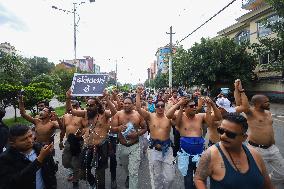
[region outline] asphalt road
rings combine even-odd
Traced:
[[[273,126],[275,134],[276,144],[279,148],[284,157],[284,139],[283,141],[284,133],[284,104],[271,104],[271,111],[273,115],[273,122],[274,120]],[[62,152],[58,148],[59,137],[59,133],[57,133],[57,140],[55,141],[56,155],[55,159],[59,162],[59,170],[57,174],[58,185],[58,189],[67,189],[72,188],[72,183],[68,182],[67,179],[68,171],[62,166],[61,162],[61,158]],[[151,189],[153,185],[153,181],[151,178],[151,172],[150,172],[148,159],[146,154],[141,160],[139,171],[139,189]],[[126,174],[122,168],[121,169],[120,164],[118,161],[117,172],[117,179],[118,189],[125,189],[124,184],[126,178]],[[176,178],[174,183],[172,187],[174,189],[184,189],[183,183],[183,179],[177,168],[176,171]],[[108,168],[106,171],[106,189],[110,189],[110,173]],[[87,185],[86,181],[80,181],[80,189],[88,189],[88,185]]]

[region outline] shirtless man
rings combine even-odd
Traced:
[[[262,156],[264,160],[266,166],[268,170],[272,170],[269,175],[270,175],[272,183],[277,187],[284,188],[284,160],[279,150],[275,145],[274,131],[272,126],[273,122],[272,116],[270,110],[269,112],[270,107],[269,100],[265,95],[254,95],[251,100],[253,106],[248,108],[244,111],[248,122],[249,127],[248,138],[248,143],[258,151]],[[238,92],[235,98],[237,97],[236,101],[244,102],[239,100],[240,95],[245,91],[243,90]]]
[[[230,104],[217,104],[218,108],[220,111],[223,117],[229,113],[235,113],[233,112],[241,113],[247,109],[249,105],[248,100],[248,99],[245,93],[241,93],[239,94],[238,91],[242,91],[243,90],[242,88],[241,81],[238,79],[236,79],[234,84],[235,88],[235,92],[233,93],[241,95],[235,100],[237,100],[236,105],[235,107],[231,107]],[[213,121],[211,125],[210,123],[208,126],[207,134],[209,139],[208,147],[209,147],[220,141],[220,137],[217,131],[217,129],[221,124],[222,120],[218,121]],[[239,101],[239,100],[242,102],[241,104]]]
[[[146,124],[144,120],[137,111],[133,110],[134,106],[132,97],[125,97],[123,105],[123,110],[119,111],[112,119],[112,131],[118,133],[118,137],[120,144],[118,147],[117,154],[123,167],[128,175],[126,179],[125,185],[127,188],[136,189],[138,188],[138,173],[140,162],[140,155],[139,136],[141,136],[147,131]]]
[[[173,153],[171,146],[170,134],[171,128],[171,121],[166,117],[164,112],[165,110],[165,105],[164,101],[157,101],[156,106],[155,104],[156,109],[156,113],[152,113],[148,112],[141,108],[141,100],[142,88],[138,86],[136,97],[136,107],[139,114],[149,123],[150,135],[150,151],[149,162],[152,167],[153,172],[154,176],[154,184],[156,189],[160,188],[163,189],[167,189],[171,188],[175,175],[175,167],[173,163],[174,162]]]
[[[110,125],[109,123],[110,119],[116,112],[115,106],[110,101],[108,93],[105,90],[104,94],[107,104],[110,109],[111,113],[109,111],[105,111],[101,102],[98,98],[89,98],[87,101],[87,109],[83,110],[78,110],[71,108],[72,115],[84,118],[83,125],[87,127],[84,136],[83,134],[84,144],[82,154],[84,158],[83,161],[83,166],[82,170],[83,176],[87,175],[87,179],[91,187],[101,189],[105,189],[105,170],[107,167],[108,153],[107,155],[108,138],[108,134],[110,130]],[[66,92],[67,103],[67,107],[71,107],[71,90]],[[95,159],[96,177],[94,177],[91,171],[93,159]]]
[[[62,117],[62,132],[60,135],[60,141],[59,146],[61,151],[64,148],[62,155],[62,163],[65,168],[73,170],[72,171],[72,173],[68,179],[69,180],[73,182],[73,188],[77,188],[79,186],[78,182],[79,180],[80,162],[80,158],[82,139],[83,129],[84,127],[83,122],[83,118],[81,117],[73,116],[71,113],[71,107],[67,107],[66,109],[68,110],[66,114]],[[72,108],[78,110],[79,108],[79,102],[76,100],[72,100],[71,103],[72,104]],[[66,135],[67,140],[65,141],[65,145],[63,145],[63,140],[66,133]],[[68,102],[71,99],[67,99]],[[65,103],[68,105],[69,103],[70,102]]]
[[[186,189],[190,189],[194,188],[193,181],[193,173],[196,168],[196,163],[204,148],[204,144],[205,140],[202,136],[202,123],[205,121],[207,124],[213,120],[221,120],[221,115],[218,109],[215,105],[210,98],[206,98],[207,107],[212,107],[214,112],[214,117],[211,116],[211,112],[207,111],[206,113],[196,113],[196,107],[197,107],[195,103],[192,99],[182,98],[179,102],[172,107],[166,114],[167,118],[172,119],[176,122],[176,127],[179,132],[181,137],[180,140],[180,151],[178,154],[178,165],[179,169],[184,177],[184,184]],[[177,114],[174,112],[180,107],[180,109]]]
[[[247,137],[246,132],[248,128],[247,120],[241,115],[237,113],[230,113],[225,116],[218,130],[221,141],[207,149],[202,155],[197,168],[194,179],[197,189],[207,189],[206,185],[207,177],[210,177],[210,187],[218,189],[272,189],[273,187],[260,154],[253,148],[244,144]]]
[[[28,121],[34,124],[35,126],[35,141],[38,142],[42,143],[43,145],[47,145],[54,141],[55,130],[58,129],[59,129],[59,123],[57,123],[61,121],[59,119],[56,115],[57,121],[51,121],[50,119],[51,113],[49,109],[47,108],[43,108],[43,110],[39,113],[39,117],[38,118],[34,118],[28,114],[26,113],[23,100],[23,96],[19,96],[19,107],[21,116]]]

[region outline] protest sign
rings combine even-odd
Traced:
[[[72,94],[72,96],[102,96],[102,95],[107,83],[108,75],[104,74],[81,74],[75,73],[73,79],[71,88]]]

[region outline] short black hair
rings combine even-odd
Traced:
[[[2,120],[6,113],[5,108],[0,106],[0,120]]]
[[[49,112],[55,111],[56,110],[52,107],[48,107]]]
[[[73,106],[80,107],[79,101],[75,100],[71,100],[72,107]]]
[[[13,140],[18,137],[25,135],[30,129],[31,128],[25,125],[16,125],[11,127],[10,126],[9,133],[9,140]]]
[[[157,99],[159,100],[155,101],[155,105],[159,103],[159,102],[163,102],[164,105],[165,103],[166,102],[162,99]]]
[[[246,131],[247,133],[248,127],[247,119],[242,115],[238,113],[229,113],[225,115],[223,119],[237,124],[241,126],[245,133]]]
[[[37,104],[38,105],[42,103],[47,107],[49,106],[49,101],[47,100],[40,100],[42,101],[38,101]]]
[[[148,96],[147,99],[147,100],[151,98],[152,99],[154,98],[152,96]]]
[[[133,105],[134,101],[133,98],[129,96],[128,96],[124,98],[123,103],[126,99],[130,99]]]

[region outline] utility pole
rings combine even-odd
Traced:
[[[77,55],[76,48],[76,33],[77,29],[76,26],[77,28],[76,23],[76,3],[73,3],[74,7],[73,12],[74,18],[74,22],[73,20],[74,24],[73,22],[74,26],[74,62],[76,69],[76,73],[78,70],[78,66],[80,65],[77,65],[77,62],[76,57],[77,59],[76,53]]]
[[[79,4],[77,5],[79,6],[87,2],[81,1],[83,2],[77,3],[74,2],[73,5],[74,6],[72,10],[67,10],[59,8],[55,6],[52,6],[53,9],[56,9],[64,12],[68,14],[72,13],[73,15],[73,19],[74,35],[73,39],[74,41],[74,63],[76,68],[76,72],[78,71],[79,63],[77,63],[77,35],[76,31],[77,33],[77,28],[80,18],[79,14],[77,12],[77,6],[75,5]],[[76,24],[76,13],[79,18],[79,19]],[[95,2],[95,0],[88,0],[91,2],[89,3]]]
[[[116,71],[115,76],[116,84],[116,88],[118,88],[118,84],[117,73],[117,58],[116,61]]]
[[[170,30],[169,34],[168,32],[165,33],[170,35],[170,45],[169,43],[170,48],[169,63],[169,87],[171,92],[172,90],[172,35],[176,33],[173,33],[172,30],[172,26],[170,26]]]

